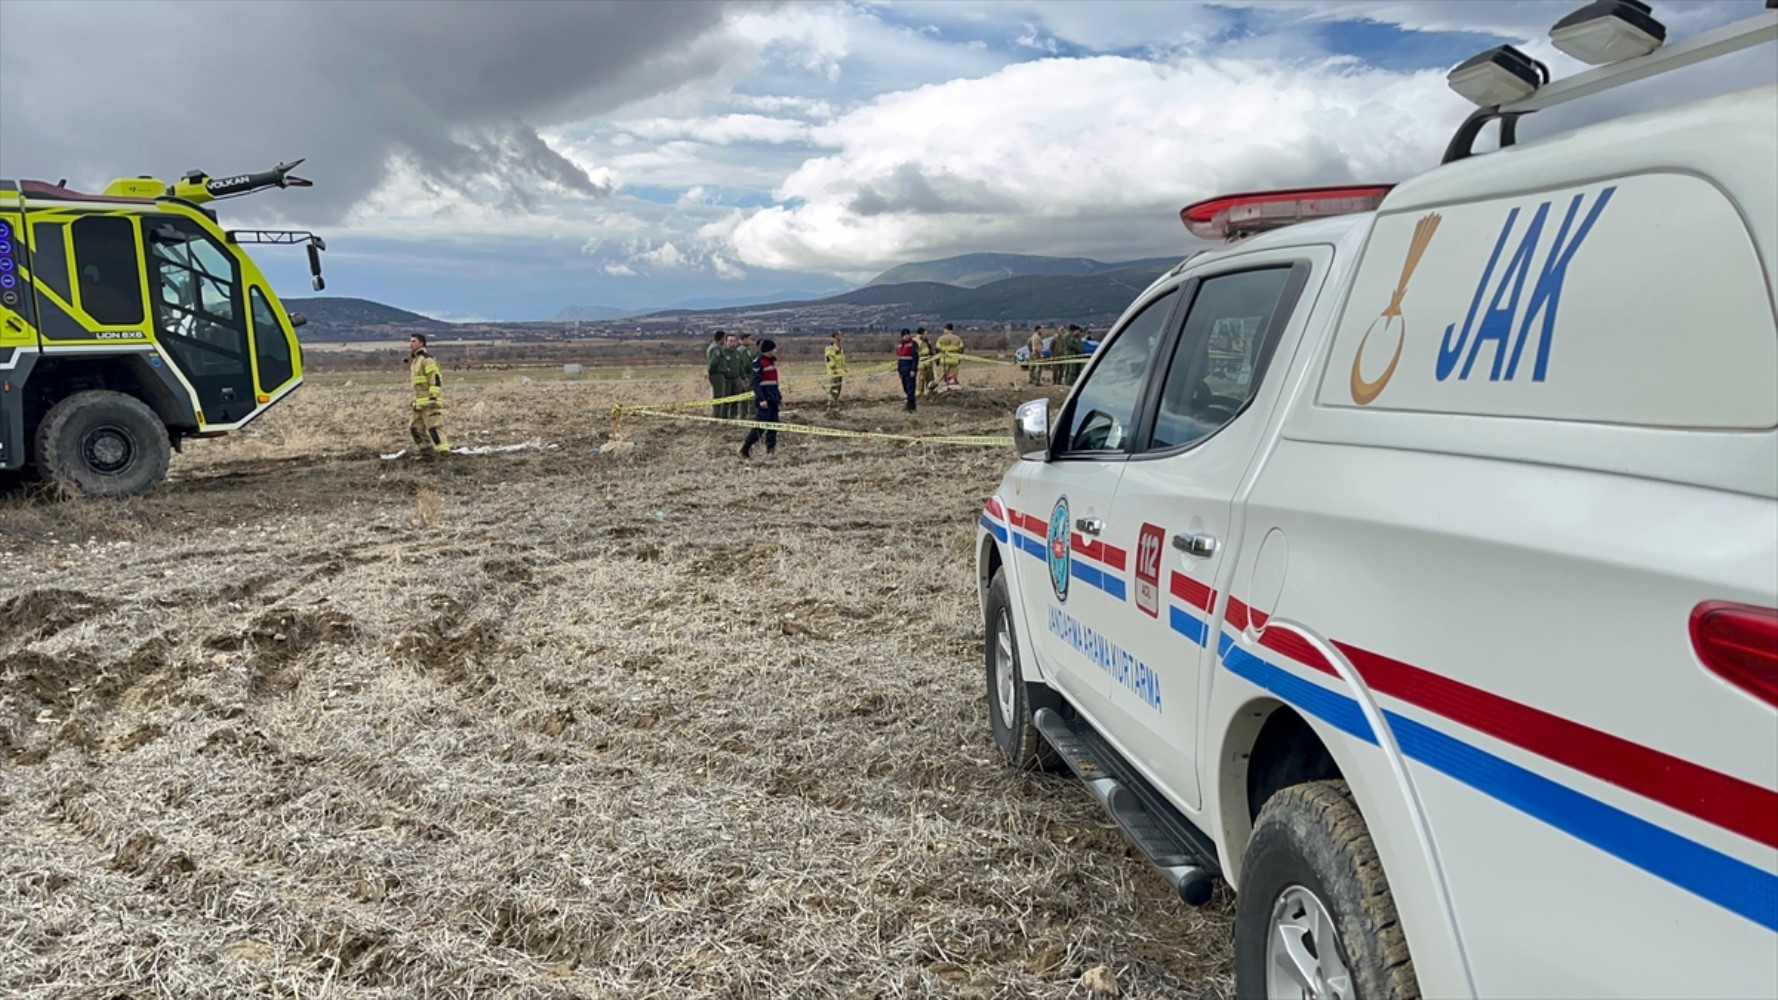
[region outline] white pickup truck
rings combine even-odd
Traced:
[[[1236,976],[1241,997],[1778,996],[1778,312],[1778,85],[1606,122],[1548,138],[1470,155],[1479,123],[1527,113],[1629,79],[1778,39],[1778,9],[1729,28],[1487,104],[1455,139],[1443,165],[1399,185],[1237,195],[1186,208],[1187,226],[1230,244],[1190,258],[1136,298],[1053,417],[1045,400],[1025,405],[1014,420],[1020,458],[980,514],[978,568],[992,737],[1013,765],[1068,764],[1188,903],[1203,903],[1217,877],[1237,888]]]

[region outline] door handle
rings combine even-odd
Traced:
[[[1101,534],[1104,529],[1104,523],[1102,519],[1090,517],[1078,518],[1074,527],[1084,535],[1097,536]]]
[[[1201,558],[1208,558],[1214,556],[1218,548],[1218,541],[1214,536],[1207,534],[1176,534],[1172,541],[1173,547],[1190,556]]]

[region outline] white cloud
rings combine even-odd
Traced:
[[[1115,246],[1121,237],[1131,255],[1157,251],[1158,238],[1186,242],[1174,215],[1181,205],[1218,192],[1368,179],[1396,180],[1429,167],[1467,107],[1445,88],[1441,73],[1394,74],[1333,59],[1312,64],[1190,60],[1168,63],[1104,56],[1019,63],[982,79],[962,80],[891,94],[815,130],[813,139],[836,147],[835,154],[809,159],[774,191],[780,204],[725,223],[739,260],[757,266],[863,274],[898,259],[993,248],[1079,253],[1083,246]],[[1149,227],[1142,236],[1130,235],[1136,221]]]
[[[958,28],[963,35],[1000,32],[1010,43],[1056,52],[1058,40],[1097,53],[1131,50],[1168,49],[1197,44],[1227,28],[1235,18],[1222,4],[1182,3],[1172,0],[1121,0],[1115,4],[1097,0],[998,0],[990,4],[961,3],[956,0],[914,0],[892,4],[889,8]]]
[[[688,262],[687,257],[669,240],[649,250],[635,254],[632,259],[637,263],[648,266],[674,269],[684,267]]]
[[[758,46],[767,60],[775,59],[803,70],[823,76],[831,82],[839,79],[842,62],[850,52],[850,36],[846,24],[847,8],[843,5],[793,6],[773,10],[747,13],[734,18],[731,28],[740,39]]]
[[[1055,54],[1058,50],[1058,44],[1056,38],[1040,35],[1036,25],[1028,23],[1022,26],[1022,31],[1015,41],[1018,46]]]
[[[633,277],[638,275],[637,271],[626,264],[620,263],[610,263],[603,266],[602,271],[609,275],[623,277]]]
[[[805,121],[752,114],[730,114],[721,116],[674,119],[658,117],[617,123],[619,127],[639,136],[653,140],[687,139],[714,145],[726,145],[742,143],[760,143],[771,144],[808,142],[812,127]]]
[[[728,102],[739,109],[771,113],[777,115],[794,115],[813,120],[825,120],[834,117],[834,107],[829,101],[801,96],[735,94],[729,96]]]
[[[442,310],[422,308],[411,310],[432,319],[447,323],[460,324],[472,323],[479,324],[495,322],[492,318],[477,314],[459,312],[446,309]]]

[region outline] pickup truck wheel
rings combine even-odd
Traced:
[[[1421,996],[1404,935],[1375,846],[1344,781],[1316,781],[1284,788],[1265,801],[1244,857],[1235,926],[1236,994],[1241,997],[1412,1000]]]
[[[132,396],[112,391],[91,390],[77,393],[58,402],[45,416],[36,435],[36,465],[47,480],[92,497],[126,497],[146,494],[164,479],[170,460],[171,444],[161,419],[145,404]]]
[[[993,738],[1002,755],[1012,766],[1024,770],[1041,770],[1052,766],[1056,759],[1053,749],[1035,727],[1026,683],[1018,656],[1018,645],[1003,571],[996,571],[990,585],[985,612],[985,666],[988,712]]]

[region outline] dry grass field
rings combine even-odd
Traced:
[[[1229,897],[1197,912],[1181,907],[1071,779],[1006,770],[987,736],[971,547],[977,511],[1011,458],[1008,451],[785,435],[777,456],[742,462],[735,430],[641,417],[612,425],[612,403],[699,397],[702,381],[464,379],[447,384],[448,424],[459,444],[551,443],[554,448],[453,458],[436,466],[377,457],[406,443],[406,389],[396,371],[367,381],[338,375],[306,387],[240,436],[191,443],[159,493],[131,503],[64,501],[14,490],[0,506],[0,996],[37,997],[1083,997],[1101,995],[1105,967],[1125,997],[1214,997],[1230,993]],[[847,411],[826,418],[815,379],[791,380],[784,418],[895,432],[1007,434],[1012,407],[1031,394],[1017,371],[969,369],[970,387],[902,414],[891,377],[852,381]]]

